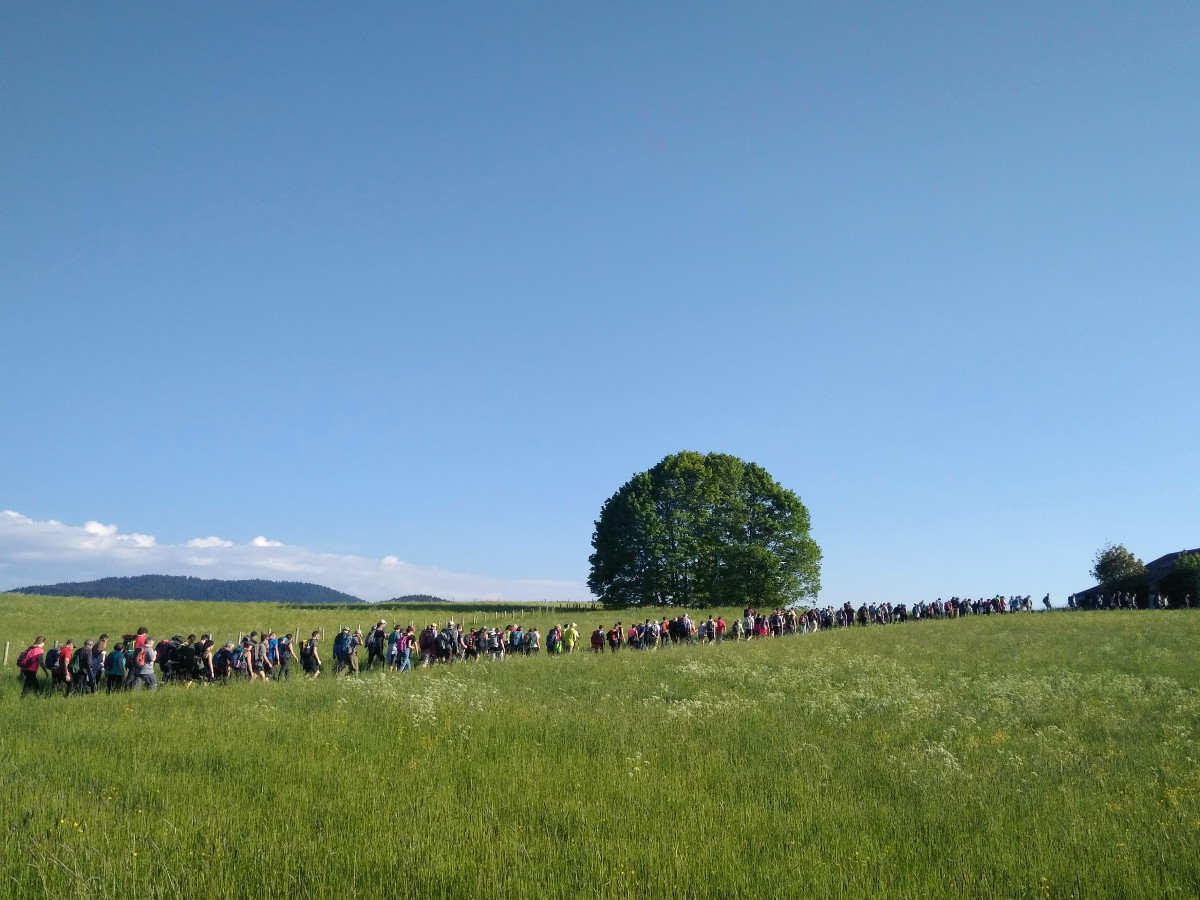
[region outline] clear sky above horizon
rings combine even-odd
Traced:
[[[0,325],[4,356],[0,422],[0,587],[139,572],[309,579],[375,599],[424,590],[460,596],[584,597],[591,531],[602,502],[628,478],[678,449],[727,452],[761,464],[807,503],[824,558],[822,602],[1070,592],[1088,586],[1091,555],[1110,539],[1148,559],[1200,543],[1200,419],[1193,406],[1200,375],[1200,7],[1193,3],[983,4],[81,4],[46,3],[0,7]]]

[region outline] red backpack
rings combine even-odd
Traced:
[[[21,653],[17,660],[17,665],[20,670],[36,669],[36,664],[30,665],[31,661],[34,660],[36,647],[32,646]]]

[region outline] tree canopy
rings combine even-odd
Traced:
[[[1114,590],[1135,592],[1143,586],[1147,573],[1144,563],[1122,545],[1107,544],[1095,553],[1091,575],[1107,590]]]
[[[1184,553],[1175,559],[1170,573],[1164,578],[1161,586],[1170,598],[1172,605],[1181,605],[1186,597],[1190,606],[1196,606],[1200,601],[1200,553]]]
[[[669,455],[650,470],[635,475],[605,502],[593,533],[589,589],[608,607],[671,605],[694,607],[749,604],[761,607],[781,606],[819,593],[821,552],[809,534],[811,517],[798,495],[778,484],[762,467],[725,454],[686,452]]]

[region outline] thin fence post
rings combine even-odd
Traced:
[[[6,640],[4,647],[3,666],[7,666],[9,657],[10,642]]]

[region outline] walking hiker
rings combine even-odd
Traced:
[[[412,653],[413,645],[416,639],[415,629],[411,624],[405,632],[401,634],[397,643],[398,661],[397,667],[399,672],[411,671],[412,667]]]
[[[269,673],[274,678],[279,666],[279,641],[274,631],[269,631],[266,638],[266,654],[269,665]]]
[[[399,623],[395,623],[391,631],[387,637],[387,645],[386,668],[398,669],[399,665],[399,645],[402,635],[400,628]]]
[[[365,668],[369,671],[377,658],[386,669],[387,659],[385,655],[386,623],[382,618],[369,632],[365,642],[368,652],[368,658]]]
[[[63,686],[63,695],[68,697],[71,687],[70,662],[74,652],[74,640],[67,640],[61,648],[52,648],[43,657],[43,663],[52,677],[50,689],[51,695],[59,686]]]
[[[71,675],[73,691],[76,694],[89,694],[94,692],[95,686],[93,664],[93,649],[96,643],[91,639],[86,639],[83,646],[73,657],[71,663]]]
[[[319,657],[318,647],[320,635],[318,630],[314,630],[303,646],[301,660],[304,671],[313,681],[318,677],[322,669],[321,661]]]
[[[292,635],[289,633],[277,642],[277,653],[278,661],[275,679],[286,681],[290,680],[290,668],[291,662],[295,655]]]
[[[347,642],[346,663],[350,673],[357,675],[360,670],[357,654],[359,647],[363,644],[363,639],[361,629],[356,629]]]
[[[38,636],[30,647],[21,653],[16,662],[23,679],[22,690],[22,697],[29,693],[40,693],[41,685],[37,676],[44,656],[45,636]]]
[[[487,646],[490,658],[494,660],[503,660],[503,638],[498,628],[493,628],[488,632],[487,639]]]
[[[348,626],[343,626],[333,641],[333,653],[335,665],[334,674],[340,674],[348,665],[348,653],[350,637],[350,632]]]
[[[269,681],[271,666],[267,656],[267,648],[266,639],[258,636],[256,632],[251,633],[250,662],[251,682],[259,678],[265,682]]]
[[[147,632],[146,638],[141,647],[135,649],[135,667],[133,673],[132,690],[139,690],[144,686],[153,691],[157,689],[157,683],[154,670],[154,665],[156,657],[156,652]]]
[[[108,642],[108,634],[102,633],[92,649],[92,682],[94,690],[98,688],[102,681],[102,677],[105,660],[107,656]]]
[[[126,676],[126,665],[125,644],[117,643],[112,651],[108,653],[104,661],[105,689],[106,694],[123,689]]]

